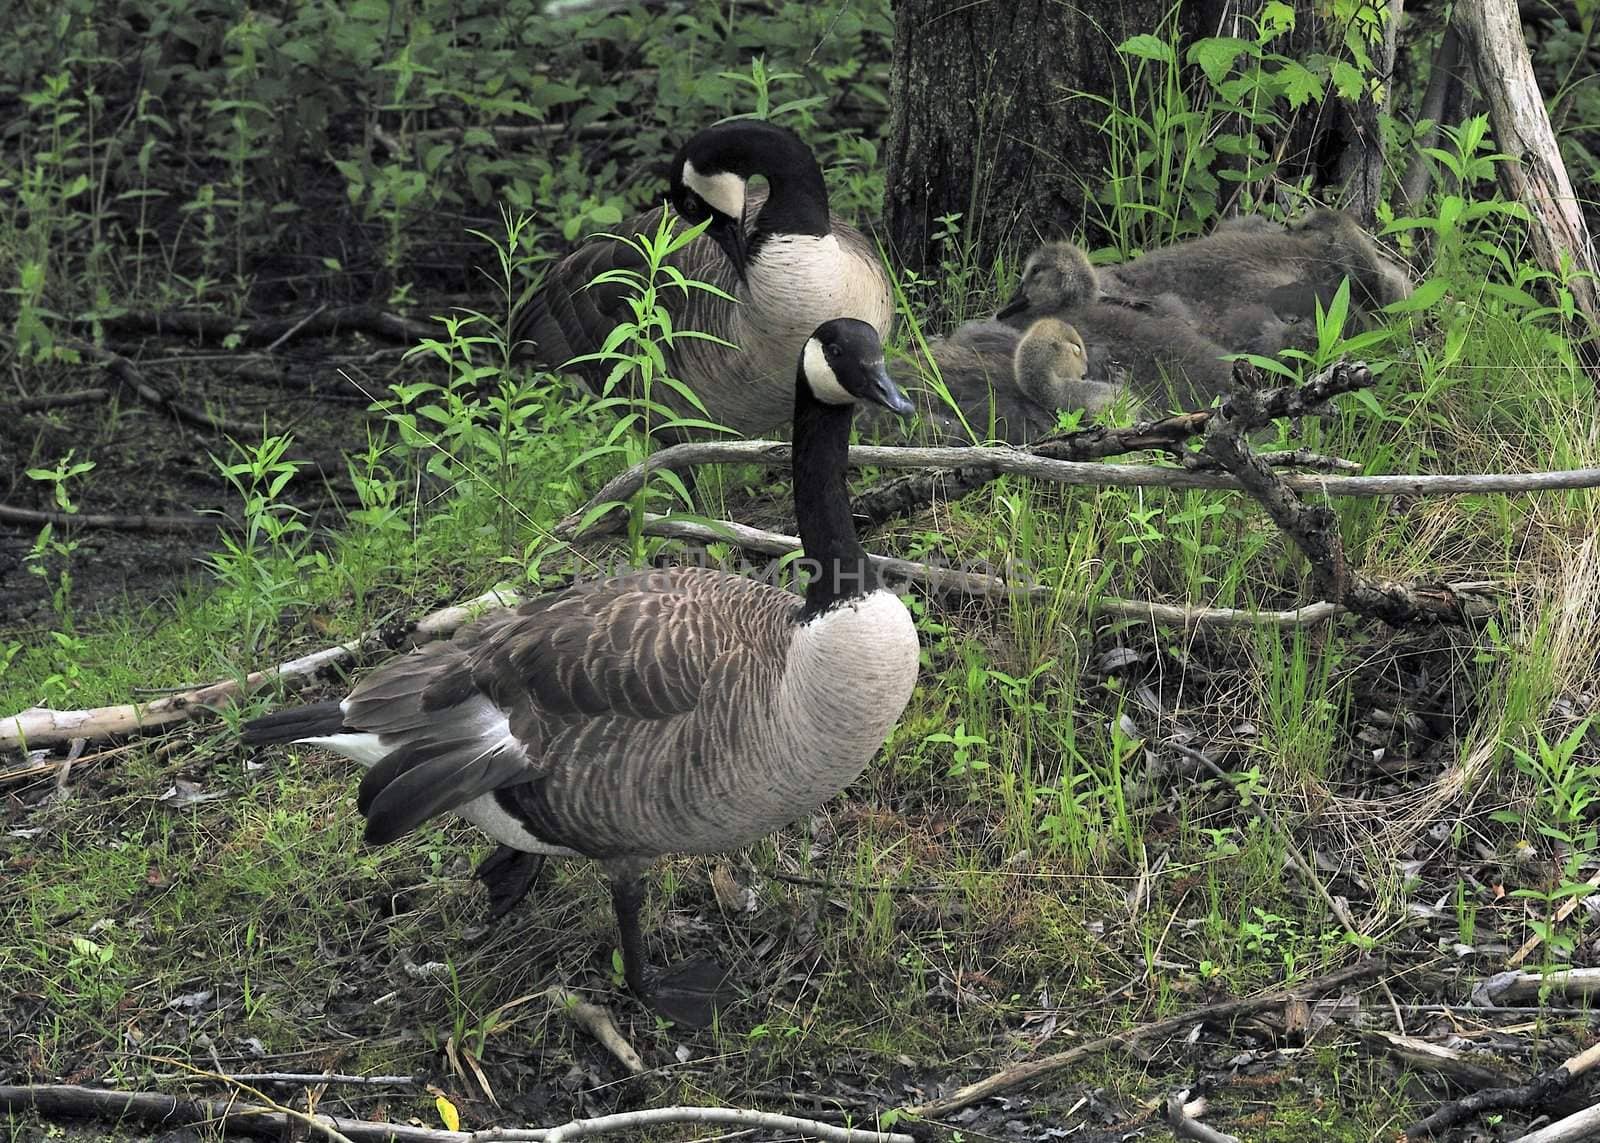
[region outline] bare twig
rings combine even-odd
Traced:
[[[960,1089],[948,1097],[905,1108],[906,1114],[928,1119],[946,1116],[978,1101],[1052,1074],[1099,1053],[1125,1048],[1145,1040],[1168,1036],[1199,1023],[1221,1023],[1281,1006],[1292,999],[1315,997],[1383,972],[1384,962],[1372,959],[1295,987],[1249,998],[1200,1007],[1183,1014],[1151,1022],[1091,1040],[1052,1055],[1014,1065]]]
[[[1543,934],[1536,931],[1507,961],[1508,968],[1516,968],[1543,942]],[[1571,896],[1556,910],[1549,923],[1552,928],[1566,920],[1584,899],[1580,896]],[[1600,868],[1587,879],[1586,884],[1591,888],[1600,888]]]
[[[837,1126],[814,1120],[744,1109],[709,1107],[665,1107],[578,1120],[554,1127],[530,1129],[491,1128],[473,1132],[428,1129],[401,1123],[354,1120],[325,1114],[313,1115],[221,1100],[192,1100],[157,1093],[121,1092],[64,1084],[0,1086],[0,1108],[15,1110],[31,1109],[48,1116],[115,1119],[128,1118],[162,1124],[201,1123],[262,1137],[279,1138],[293,1122],[302,1122],[350,1143],[553,1143],[656,1125],[694,1123],[782,1132],[823,1140],[827,1143],[915,1143],[911,1135]]]
[[[617,1028],[608,1009],[585,1000],[577,994],[561,986],[553,986],[546,991],[546,995],[563,1015],[587,1033],[609,1052],[631,1072],[638,1074],[645,1070],[645,1065],[635,1050]]]
[[[1335,604],[1315,603],[1289,611],[1261,612],[1239,609],[1186,607],[1104,597],[1085,598],[1082,605],[1094,612],[1156,623],[1186,626],[1310,627],[1343,613],[1345,609]],[[873,556],[870,562],[889,578],[915,584],[931,592],[976,597],[1006,598],[1014,596],[1049,598],[1056,591],[1047,585],[1008,582],[1000,577],[890,557]],[[643,534],[702,543],[729,542],[746,551],[778,556],[800,550],[799,538],[729,521],[707,523],[646,513],[642,527]]]
[[[1165,1117],[1176,1138],[1196,1140],[1200,1143],[1241,1143],[1237,1137],[1226,1134],[1200,1122],[1198,1117],[1204,1113],[1208,1105],[1205,1097],[1201,1096],[1190,1099],[1191,1093],[1186,1090],[1170,1093],[1165,1104]]]
[[[47,523],[59,528],[80,528],[131,531],[184,532],[202,529],[215,529],[231,522],[223,513],[212,516],[196,514],[172,515],[120,515],[85,513],[70,513],[29,509],[0,504],[0,522],[30,526],[41,526]]]
[[[53,790],[55,795],[59,796],[64,793],[74,764],[81,755],[87,743],[86,739],[79,737],[71,740],[68,752],[61,762],[55,778]]]
[[[16,399],[0,403],[0,412],[17,413],[39,411],[88,404],[104,403],[111,393],[108,389],[96,387],[72,391]]]
[[[1425,1138],[1472,1119],[1485,1112],[1511,1108],[1542,1108],[1571,1085],[1574,1080],[1600,1062],[1600,1043],[1596,1043],[1525,1085],[1480,1090],[1460,1099],[1443,1105],[1433,1113],[1410,1127],[1402,1135],[1402,1141]]]
[[[131,704],[71,711],[30,708],[0,719],[0,749],[66,741],[79,736],[92,740],[132,733],[191,718],[200,711],[227,704],[274,681],[291,684],[304,681],[353,661],[357,655],[398,647],[409,639],[420,643],[447,636],[488,607],[517,605],[521,598],[510,591],[491,591],[465,603],[436,611],[413,624],[400,623],[372,629],[354,639],[251,674],[241,679],[228,679],[143,704]]]
[[[342,1073],[313,1073],[264,1072],[260,1073],[214,1073],[214,1078],[231,1083],[246,1084],[277,1084],[306,1086],[329,1085],[373,1086],[397,1086],[418,1085],[424,1082],[424,1077],[405,1075],[373,1075],[367,1076]],[[192,1079],[196,1077],[189,1073],[158,1074],[157,1079]]]
[[[1061,460],[1043,454],[1040,449],[935,447],[853,446],[848,454],[850,465],[902,469],[946,469],[961,472],[1019,475],[1069,485],[1116,487],[1161,487],[1177,489],[1239,490],[1244,487],[1231,475],[1166,467],[1106,464]],[[574,539],[585,517],[594,517],[583,529],[584,536],[619,529],[625,516],[621,506],[606,514],[601,507],[622,504],[641,488],[651,473],[663,470],[677,471],[703,464],[755,464],[782,468],[792,463],[789,445],[766,441],[689,442],[665,448],[614,477],[579,509],[559,522],[552,531],[560,539]],[[1558,490],[1600,486],[1600,468],[1535,473],[1357,476],[1292,475],[1281,478],[1289,489],[1338,497],[1377,497]],[[940,480],[960,480],[947,472],[938,474]]]
[[[273,349],[294,338],[332,335],[344,330],[354,330],[393,341],[410,344],[423,338],[439,336],[441,329],[433,323],[417,321],[370,306],[320,308],[307,315],[242,322],[220,314],[197,312],[132,312],[101,320],[107,329],[160,334],[174,334],[218,340],[234,337],[243,345],[263,345]]]
[[[129,359],[82,341],[63,338],[62,342],[88,359],[103,365],[109,373],[147,404],[170,411],[179,420],[220,433],[252,438],[261,436],[261,426],[215,415],[189,405],[162,391],[150,383]]]

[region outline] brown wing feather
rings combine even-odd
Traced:
[[[394,750],[363,777],[359,803],[368,820],[369,840],[396,838],[432,816],[506,786],[543,787],[556,764],[603,770],[627,757],[662,758],[679,752],[691,725],[732,721],[725,703],[741,701],[745,687],[718,688],[747,673],[750,662],[781,661],[783,631],[799,600],[769,587],[707,569],[665,569],[614,578],[535,600],[515,611],[491,615],[461,631],[451,643],[420,649],[362,681],[345,702],[345,727],[397,738]],[[539,828],[552,841],[582,836],[565,814],[535,794],[551,822]],[[509,726],[508,738],[491,729],[503,715]]]
[[[544,282],[513,325],[513,337],[520,346],[517,354],[546,369],[558,369],[573,358],[599,352],[615,326],[634,317],[627,300],[638,295],[623,281],[589,284],[612,270],[642,275],[648,272],[648,263],[631,243],[596,235],[548,269]],[[714,241],[702,234],[671,255],[668,262],[690,279],[708,282],[733,295],[739,284],[732,265]],[[689,302],[731,310],[733,305],[698,290],[691,296],[670,289],[661,296],[677,327]],[[657,207],[634,217],[620,232],[628,236],[655,234],[665,207]],[[596,392],[600,390],[612,367],[607,362],[591,362],[573,367]],[[754,189],[749,193],[746,218],[753,221],[766,197],[766,190]],[[716,322],[700,316],[695,327],[716,326]]]

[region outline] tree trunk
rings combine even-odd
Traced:
[[[936,239],[944,216],[959,214],[958,230],[977,267],[987,267],[1000,252],[1029,248],[1040,240],[1096,227],[1091,192],[1103,182],[1108,165],[1108,142],[1099,127],[1106,110],[1080,93],[1111,97],[1124,68],[1115,47],[1134,34],[1157,32],[1170,5],[1163,0],[1083,0],[1075,5],[1052,0],[896,0],[891,93],[892,116],[887,164],[886,231],[896,262],[931,277],[940,267]],[[1219,4],[1182,4],[1181,22],[1186,33],[1215,18]]]
[[[1505,196],[1523,203],[1531,213],[1530,233],[1536,258],[1543,267],[1564,277],[1584,326],[1578,333],[1577,350],[1591,374],[1600,380],[1600,352],[1594,337],[1600,326],[1600,305],[1595,286],[1596,255],[1576,195],[1566,172],[1532,65],[1514,0],[1459,0],[1453,11],[1487,102],[1497,148],[1511,157],[1496,167]]]

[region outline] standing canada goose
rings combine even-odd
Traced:
[[[918,670],[918,638],[905,604],[881,584],[853,530],[844,472],[854,403],[861,399],[902,413],[911,407],[888,376],[876,330],[857,319],[836,319],[820,325],[804,343],[793,391],[794,508],[811,578],[804,597],[730,573],[695,567],[643,571],[576,586],[482,618],[447,643],[425,646],[365,677],[347,697],[273,714],[246,723],[245,743],[300,742],[328,747],[367,766],[357,797],[371,844],[395,840],[436,815],[453,809],[502,844],[483,872],[500,913],[517,902],[547,853],[600,860],[610,878],[626,981],[635,994],[675,1019],[704,1024],[720,974],[694,964],[662,975],[647,971],[640,921],[644,872],[660,855],[734,850],[810,813],[856,778],[882,744],[910,698]]]
[[[892,286],[870,239],[830,214],[824,177],[810,149],[791,130],[760,120],[735,120],[700,130],[673,157],[669,201],[687,226],[709,219],[709,228],[666,260],[686,277],[713,285],[733,301],[701,289],[663,291],[674,329],[708,334],[726,343],[685,335],[665,350],[665,372],[690,388],[704,406],[703,412],[662,383],[649,396],[683,418],[722,425],[748,436],[786,425],[792,413],[792,352],[825,320],[842,317],[860,318],[886,338],[893,314]],[[637,320],[629,303],[636,295],[616,272],[647,273],[639,252],[626,243],[602,238],[590,241],[552,267],[513,329],[522,355],[555,370],[577,356],[599,353],[618,324]],[[594,391],[601,391],[615,363],[599,359],[572,365]],[[664,207],[637,216],[620,229],[625,234],[655,232]],[[680,439],[711,431],[687,427],[668,434]],[[748,188],[754,176],[765,177],[766,191]],[[603,273],[617,279],[591,285]]]
[[[1099,382],[1128,385],[1145,406],[1167,408],[1169,395],[1183,409],[1203,408],[1228,391],[1232,369],[1222,358],[1229,351],[1198,333],[1186,323],[1156,311],[1107,300],[1066,304],[1082,295],[1061,292],[1082,281],[1081,267],[1088,263],[1081,250],[1072,243],[1060,242],[1041,246],[1026,260],[1018,292],[995,316],[1025,330],[1042,317],[1060,317],[1078,330],[1086,350],[1088,376]]]

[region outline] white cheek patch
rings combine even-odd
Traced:
[[[718,212],[735,219],[743,218],[747,185],[745,179],[731,172],[704,175],[697,171],[691,161],[685,159],[682,175],[684,184],[697,194]]]
[[[803,357],[803,366],[807,382],[812,392],[818,399],[830,404],[843,405],[854,403],[855,399],[839,382],[827,359],[821,344],[816,338],[810,338],[806,344]]]

